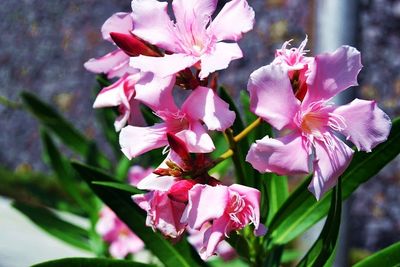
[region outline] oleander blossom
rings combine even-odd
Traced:
[[[335,185],[338,178],[348,166],[353,156],[353,150],[337,137],[342,135],[360,150],[368,152],[377,145],[387,139],[391,126],[390,119],[382,110],[378,108],[376,102],[357,99],[346,105],[338,106],[332,103],[332,98],[339,93],[351,86],[357,85],[357,76],[362,67],[360,54],[355,48],[348,46],[342,46],[332,53],[317,55],[314,59],[305,57],[301,52],[304,46],[299,49],[279,52],[278,57],[292,58],[287,55],[293,52],[298,52],[294,61],[277,59],[272,64],[262,67],[251,74],[248,84],[251,100],[251,110],[278,130],[284,130],[287,134],[278,138],[265,137],[251,146],[246,159],[256,169],[261,172],[274,172],[281,175],[302,174],[313,172],[313,177],[308,189],[319,199],[328,190]],[[303,71],[303,75],[298,75],[293,76],[293,71]],[[303,91],[299,96],[298,91]]]
[[[99,220],[96,226],[96,231],[102,236],[103,240],[110,244],[109,251],[111,255],[115,258],[125,258],[128,254],[132,254],[137,253],[143,250],[144,246],[143,241],[126,226],[115,214],[110,208],[104,207],[101,211]]]
[[[217,248],[221,241],[232,231],[243,229],[247,225],[252,223],[255,229],[254,231],[255,235],[264,235],[267,229],[260,222],[259,204],[260,202],[260,192],[256,189],[237,184],[229,186],[219,185],[213,186],[202,184],[196,184],[190,189],[189,193],[188,203],[183,214],[181,221],[187,223],[190,229],[199,230],[206,227],[200,252],[201,258],[207,258],[215,254]]]
[[[203,87],[197,87],[189,96],[182,105],[180,109],[175,105],[172,94],[172,90],[174,82],[172,81],[171,86],[161,94],[148,90],[138,97],[145,104],[150,107],[153,111],[163,122],[147,127],[127,126],[121,130],[120,137],[120,143],[123,153],[130,159],[151,150],[168,145],[167,136],[168,132],[174,134],[184,141],[190,153],[207,153],[213,151],[215,147],[211,138],[208,134],[206,129],[211,130],[223,131],[232,125],[235,118],[235,113],[229,110],[228,104],[221,99],[211,88]],[[207,129],[203,126],[207,126]]]
[[[217,0],[172,0],[173,20],[168,16],[168,3],[155,0],[132,0],[132,15],[134,26],[133,33],[144,40],[168,52],[162,57],[151,57],[142,55],[138,57],[131,58],[130,65],[145,72],[153,72],[158,76],[165,77],[173,75],[184,69],[194,66],[200,69],[199,78],[204,79],[212,72],[227,68],[230,62],[243,56],[241,50],[236,42],[241,38],[243,33],[249,32],[253,28],[254,20],[254,11],[245,0],[233,0],[228,2],[213,20],[212,15],[217,7]]]

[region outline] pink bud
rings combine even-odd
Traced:
[[[146,43],[134,35],[132,34],[126,34],[114,32],[111,32],[110,35],[112,39],[119,48],[123,50],[126,54],[132,57],[139,56],[139,55],[154,56],[159,56],[156,52],[151,49]]]
[[[168,197],[172,200],[183,203],[187,203],[188,201],[188,191],[197,183],[193,180],[182,180],[177,182],[169,189],[168,193]]]

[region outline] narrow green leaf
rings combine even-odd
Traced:
[[[42,229],[51,235],[67,243],[76,247],[84,250],[91,251],[89,244],[88,232],[84,229],[69,222],[65,221],[58,216],[50,210],[45,208],[32,206],[19,202],[15,202],[11,205],[18,210],[26,216],[35,224]]]
[[[327,218],[324,226],[322,230],[320,235],[311,248],[299,263],[297,266],[300,267],[313,267],[324,266],[335,250],[336,245],[339,232],[341,216],[342,197],[341,196],[341,178],[339,178],[336,186],[334,187],[331,198],[331,204]]]
[[[24,104],[28,109],[39,121],[48,130],[53,133],[62,140],[63,143],[76,152],[85,157],[87,157],[90,152],[93,143],[82,134],[75,128],[63,117],[55,110],[50,106],[42,101],[38,98],[32,94],[24,91],[21,95]],[[96,153],[96,161],[102,166],[110,167],[111,165],[107,158],[101,153]]]
[[[131,161],[124,155],[123,154],[117,164],[115,172],[117,180],[120,181],[126,181],[128,176],[129,170],[130,169],[132,165],[132,161]]]
[[[272,174],[265,177],[261,177],[261,179],[266,179],[266,187],[268,198],[269,207],[268,212],[268,217],[267,224],[269,224],[273,217],[282,205],[289,195],[287,177],[285,176],[280,176]]]
[[[116,182],[110,182],[96,181],[91,182],[95,185],[98,185],[116,189],[130,193],[133,195],[136,194],[140,194],[145,193],[145,192],[130,185]]]
[[[398,242],[377,252],[355,264],[354,267],[372,267],[376,266],[389,267],[396,267],[400,266],[400,242]]]
[[[79,187],[76,186],[80,182],[70,164],[60,152],[57,148],[49,134],[45,130],[41,130],[41,137],[43,145],[44,153],[46,153],[48,157],[49,163],[51,167],[56,174],[60,182],[64,189],[79,205],[79,206],[89,214],[96,211],[93,208],[93,202],[88,201],[88,197],[84,198],[80,193]]]
[[[131,198],[131,193],[103,186],[93,184],[92,181],[113,182],[113,179],[108,175],[97,169],[75,162],[71,164],[82,177],[101,200],[115,212],[121,220],[125,222],[127,226],[143,240],[149,250],[166,266],[176,267],[177,266],[201,266],[202,262],[199,257],[192,253],[190,255],[182,254],[174,246],[162,236],[160,234],[156,233],[149,227],[145,227],[145,213],[138,206],[134,204]],[[185,244],[189,245],[186,240],[182,240],[183,244],[181,246]]]
[[[235,168],[236,172],[236,176],[241,179],[238,179],[238,183],[248,186],[257,187],[256,179],[258,172],[252,168],[250,164],[245,161],[245,158],[250,146],[250,140],[246,137],[237,143],[235,148],[236,150],[232,158]],[[231,110],[235,112],[236,117],[232,129],[235,136],[245,129],[242,117],[237,106],[231,96],[222,85],[218,90],[218,93],[221,98],[228,103]]]
[[[309,176],[288,198],[274,217],[269,227],[269,234],[275,244],[284,244],[292,240],[309,228],[325,216],[329,209],[329,200],[332,192],[328,192],[320,201],[316,201],[313,195],[306,189],[311,180]],[[387,141],[379,145],[371,153],[361,152],[356,152],[350,165],[346,171],[342,174],[342,199],[348,198],[358,187],[376,174],[387,164],[397,156],[400,152],[400,119],[398,118],[393,121],[392,129]]]
[[[73,267],[153,267],[156,265],[153,265],[126,260],[119,260],[100,258],[66,258],[62,259],[53,260],[33,265],[32,267],[66,267],[64,266]]]

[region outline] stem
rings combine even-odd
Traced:
[[[244,167],[240,158],[240,156],[238,153],[234,153],[237,151],[237,143],[234,138],[232,129],[228,128],[225,132],[225,134],[229,143],[230,149],[232,152],[232,158],[236,172],[237,176],[237,180],[239,184],[243,184],[245,180],[245,172]]]
[[[261,118],[258,118],[253,122],[237,135],[232,139],[237,143],[245,137],[254,129],[261,124],[262,120]]]
[[[239,134],[235,136],[232,135],[232,130],[228,129],[225,133],[227,136],[230,148],[220,156],[216,159],[213,162],[212,167],[231,157],[235,154],[234,152],[236,148],[236,143],[240,141],[245,137],[253,130],[258,126],[261,124],[262,120],[261,118],[258,118],[254,121],[242,131]],[[226,133],[229,131],[229,134]]]

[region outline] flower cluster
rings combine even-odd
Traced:
[[[354,152],[350,147],[340,140],[339,135],[350,141],[360,150],[370,152],[373,147],[387,139],[391,126],[390,118],[381,110],[377,107],[376,102],[357,99],[344,106],[336,106],[333,102],[333,97],[351,86],[357,85],[357,76],[362,67],[360,53],[355,48],[348,46],[342,46],[332,53],[318,54],[315,58],[305,56],[306,38],[299,48],[287,49],[288,41],[284,44],[282,48],[276,52],[276,58],[272,63],[253,72],[250,77],[248,84],[248,89],[251,99],[251,110],[278,130],[282,130],[285,134],[278,138],[271,138],[267,136],[251,146],[247,156],[247,161],[251,163],[253,167],[261,172],[273,172],[286,175],[313,172],[313,179],[308,188],[319,200],[325,192],[335,185],[338,178],[349,165]]]
[[[196,234],[192,241],[204,259],[221,250],[224,238],[231,233],[253,223],[255,235],[263,235],[267,230],[260,221],[260,192],[256,189],[238,184],[224,185],[207,173],[216,163],[206,155],[216,149],[209,131],[224,132],[232,126],[235,120],[235,114],[218,94],[216,88],[218,83],[216,71],[227,68],[231,61],[243,57],[242,51],[236,42],[254,26],[254,11],[245,0],[231,0],[224,5],[218,14],[213,14],[217,7],[217,0],[175,0],[171,2],[152,0],[132,0],[132,13],[118,13],[109,18],[102,27],[103,38],[117,46],[114,51],[98,59],[92,59],[85,63],[85,67],[92,72],[106,74],[109,79],[118,78],[115,82],[100,91],[94,103],[95,108],[116,106],[120,114],[114,122],[122,151],[130,160],[154,149],[167,146],[171,148],[167,157],[157,169],[143,179],[136,180],[135,185],[148,193],[133,196],[133,201],[147,212],[146,224],[171,239],[179,240],[185,231]],[[349,164],[354,151],[341,140],[341,136],[352,142],[360,150],[369,151],[378,144],[386,140],[391,126],[389,118],[374,102],[356,99],[348,105],[336,106],[332,100],[334,96],[357,83],[357,76],[362,66],[359,52],[353,47],[343,46],[333,52],[310,57],[306,55],[307,37],[298,48],[288,48],[291,42],[286,42],[276,52],[272,63],[253,72],[248,83],[251,111],[278,130],[281,134],[276,139],[268,136],[255,142],[249,149],[246,160],[259,172],[272,172],[283,175],[314,173],[309,189],[318,200],[333,186]],[[151,110],[160,122],[147,126],[139,109],[144,106]],[[180,89],[185,90],[187,94],[181,105],[177,105],[173,94]]]

